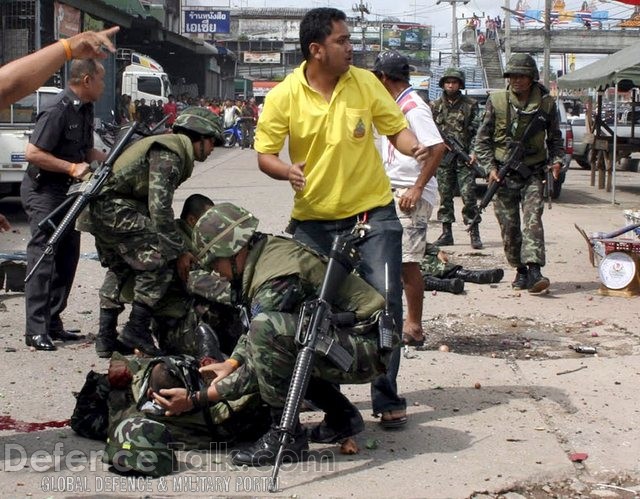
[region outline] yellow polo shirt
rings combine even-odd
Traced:
[[[289,155],[293,163],[307,161],[304,170],[307,182],[304,190],[295,194],[292,217],[298,220],[337,220],[388,204],[392,201],[390,183],[374,143],[373,126],[383,135],[395,135],[408,125],[398,105],[371,71],[353,67],[340,77],[330,102],[309,86],[304,75],[305,62],[298,68],[268,93],[256,130],[254,148],[258,153],[278,154],[289,136]]]

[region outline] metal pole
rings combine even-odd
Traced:
[[[449,3],[452,7],[452,66],[458,67],[459,65],[458,31],[457,24],[456,7],[457,3],[468,4],[470,0],[436,0],[436,6],[443,2]]]
[[[613,206],[615,204],[616,178],[617,149],[618,135],[618,131],[617,127],[618,123],[618,85],[620,81],[616,80],[614,90],[615,88],[614,99],[614,124],[613,147],[612,170],[612,193],[611,202]]]
[[[551,16],[550,16],[552,5],[552,0],[545,0],[545,17],[544,40],[544,64],[543,83],[548,89],[550,80],[550,48],[551,26]]]
[[[505,57],[507,61],[510,59],[511,53],[510,30],[511,32],[511,21],[510,0],[505,0],[505,19],[504,23],[505,27],[504,47],[505,51]]]
[[[452,67],[459,67],[459,61],[458,38],[458,34],[457,23],[456,2],[451,2],[452,10]]]

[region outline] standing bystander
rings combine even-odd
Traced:
[[[97,58],[106,58],[108,50],[114,53],[115,49],[109,37],[113,36],[119,31],[119,27],[114,27],[99,32],[87,31],[59,41],[24,57],[14,60],[0,68],[0,108],[4,108],[40,87],[64,62],[72,59]],[[0,228],[6,231],[10,229],[9,221],[0,213]]]
[[[389,306],[397,327],[402,325],[401,242],[402,228],[396,215],[389,181],[374,142],[373,127],[390,138],[391,143],[404,154],[412,155],[422,162],[430,153],[429,148],[419,144],[396,103],[372,73],[352,66],[353,50],[344,12],[330,8],[316,8],[307,12],[300,24],[300,42],[305,61],[268,94],[256,131],[255,144],[260,169],[272,178],[289,181],[296,192],[289,230],[296,239],[327,255],[335,235],[348,233],[357,228],[362,228],[359,249],[362,259],[358,271],[372,286],[389,297]],[[396,348],[386,374],[379,377],[372,384],[373,412],[382,415],[381,423],[386,429],[406,424],[406,401],[398,396],[396,381],[400,359],[400,349]],[[279,156],[288,136],[290,164],[285,162]],[[390,278],[385,284],[385,267]]]
[[[69,83],[50,108],[43,110],[37,117],[36,124],[25,154],[29,164],[21,188],[22,204],[27,214],[31,232],[31,239],[27,246],[27,273],[44,252],[48,234],[37,225],[65,200],[68,188],[71,183],[84,177],[90,170],[89,163],[95,160],[104,160],[104,153],[93,147],[93,105],[103,94],[105,70],[102,64],[92,59],[72,61]],[[60,240],[58,250],[52,255],[48,255],[25,287],[26,321],[26,344],[39,350],[56,350],[52,339],[67,341],[81,338],[64,329],[60,315],[65,309],[79,260],[80,240],[79,232],[72,230]]]
[[[427,225],[437,198],[437,182],[434,176],[445,147],[433,120],[431,109],[409,85],[410,67],[406,57],[395,51],[389,51],[378,54],[373,71],[397,103],[408,121],[410,130],[414,132],[420,143],[430,147],[432,151],[427,161],[420,165],[413,157],[398,152],[386,136],[382,137],[382,156],[386,171],[390,178],[395,204],[396,212],[403,227],[402,250],[402,278],[407,305],[407,311],[402,330],[403,343],[413,346],[422,345],[424,341],[424,332],[421,323],[424,293],[424,285],[420,269],[420,265],[427,243]]]

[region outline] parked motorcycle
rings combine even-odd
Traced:
[[[223,133],[224,143],[224,147],[233,147],[237,144],[241,146],[242,149],[253,147],[253,118],[237,118],[232,126],[224,129]]]

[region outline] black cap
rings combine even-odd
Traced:
[[[408,58],[396,51],[386,51],[380,53],[377,57],[373,69],[373,73],[383,73],[389,77],[394,79],[407,80],[408,82],[411,69]]]

